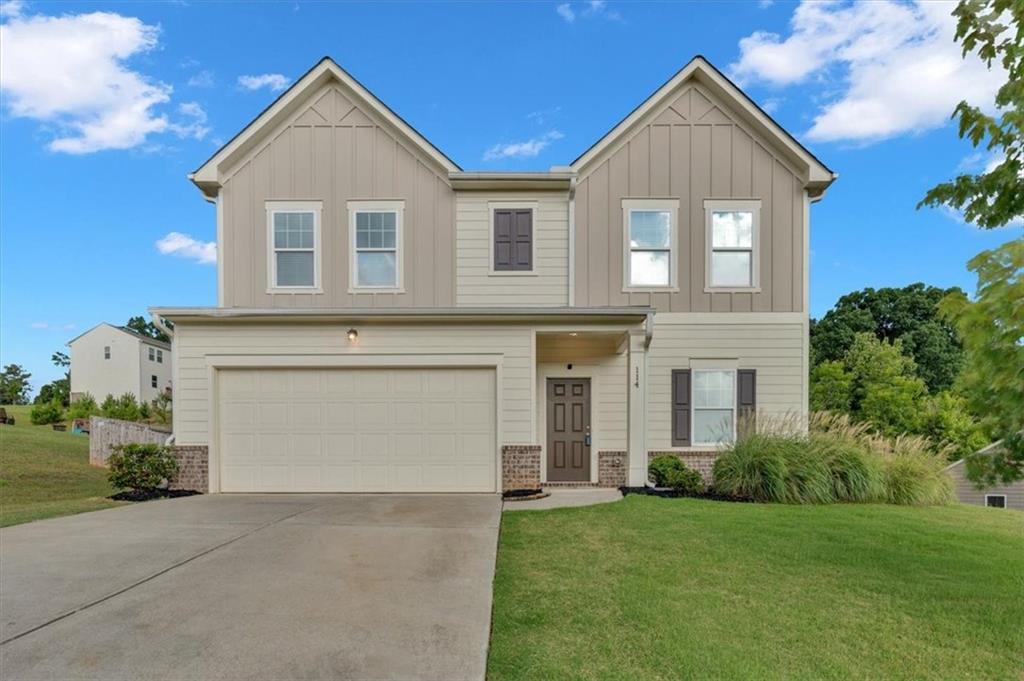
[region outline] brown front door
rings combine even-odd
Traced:
[[[557,379],[549,378],[547,382],[547,481],[590,481],[590,379]]]

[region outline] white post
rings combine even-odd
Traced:
[[[630,333],[629,344],[628,407],[628,451],[629,469],[628,486],[639,487],[647,485],[647,461],[645,404],[646,386],[646,350],[645,335],[642,331]]]

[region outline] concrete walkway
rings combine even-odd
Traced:
[[[557,508],[587,506],[613,502],[623,499],[618,489],[611,488],[551,488],[544,490],[550,493],[549,497],[526,501],[507,501],[503,503],[503,511],[544,510]]]
[[[12,527],[0,531],[0,668],[4,679],[368,679],[480,679],[484,678],[501,499],[492,495],[211,495],[153,502]]]

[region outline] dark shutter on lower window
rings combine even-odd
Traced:
[[[497,209],[494,213],[494,271],[532,271],[532,209]]]
[[[672,446],[689,446],[691,442],[691,420],[690,400],[691,391],[690,387],[691,371],[687,370],[672,370],[672,377]]]
[[[756,371],[752,369],[741,369],[737,371],[737,390],[737,430],[739,435],[746,435],[756,432]]]

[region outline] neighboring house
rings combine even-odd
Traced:
[[[960,503],[990,507],[1024,510],[1024,480],[1008,484],[1001,484],[979,489],[966,477],[966,465],[965,460],[961,459],[947,468],[954,481],[956,494]],[[996,442],[979,451],[978,455],[984,455],[1000,445]]]
[[[172,383],[172,352],[169,344],[138,333],[131,329],[103,322],[66,343],[70,349],[70,389],[72,402],[88,392],[100,403],[108,395],[119,396],[129,392],[141,401],[150,402],[162,392],[170,390]]]
[[[705,472],[743,413],[807,414],[809,211],[836,176],[710,64],[698,56],[571,164],[544,172],[466,172],[328,58],[323,59],[189,177],[217,208],[218,307],[153,308],[153,315],[174,321],[175,440],[209,462],[209,491],[496,491],[549,484],[644,485],[649,455],[670,451]]]

